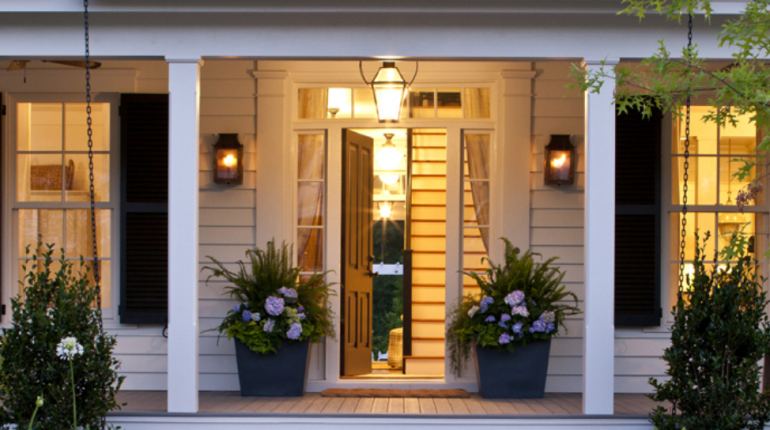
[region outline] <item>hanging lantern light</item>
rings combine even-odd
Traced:
[[[237,138],[237,134],[220,134],[219,139],[214,146],[215,157],[214,176],[214,182],[220,184],[243,184],[243,145],[240,144]]]
[[[571,144],[569,135],[551,135],[551,139],[549,143],[545,148],[545,176],[544,183],[548,185],[569,185],[574,183],[574,174],[576,161],[575,154],[575,147]]]
[[[381,170],[386,171],[393,171],[398,169],[401,160],[405,155],[396,149],[396,145],[391,141],[395,134],[391,133],[385,133],[386,142],[382,146],[380,150],[374,155]],[[396,183],[400,177],[400,173],[392,173],[388,172],[379,174],[380,180],[387,185],[391,185]]]
[[[379,204],[379,208],[380,216],[382,219],[386,219],[390,218],[392,211],[392,202],[383,201],[378,203]]]
[[[376,74],[373,80],[369,83],[363,73],[362,62],[359,63],[360,72],[365,83],[372,88],[378,117],[380,123],[397,123],[400,119],[402,106],[409,88],[416,78],[417,68],[411,82],[407,83],[393,61],[385,61]]]

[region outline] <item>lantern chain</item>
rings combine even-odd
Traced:
[[[87,134],[88,156],[90,203],[91,228],[93,252],[93,273],[95,285],[97,313],[100,333],[103,329],[101,307],[101,295],[100,276],[98,252],[97,229],[95,215],[95,190],[93,141],[91,95],[90,53],[88,0],[84,0],[84,31],[85,43],[86,97],[87,129]]]
[[[688,171],[689,167],[689,159],[691,108],[691,96],[688,88],[686,100],[685,127],[685,143],[684,158],[683,187],[681,231],[679,281],[679,290],[678,294],[680,298],[684,285],[684,265],[685,261],[687,214],[688,210],[687,206],[688,200],[687,196],[689,175]],[[693,18],[690,12],[688,22],[688,43],[687,47],[688,59],[688,65],[691,60],[692,50],[693,28]]]

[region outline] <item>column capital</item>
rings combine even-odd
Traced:
[[[620,63],[620,58],[608,57],[603,59],[596,59],[584,58],[581,63],[582,67],[595,66],[614,66]]]
[[[187,57],[166,56],[165,58],[168,64],[198,64],[199,66],[203,66],[204,62],[202,58],[193,56]]]

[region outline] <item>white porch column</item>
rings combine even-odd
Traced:
[[[199,130],[200,58],[167,59],[169,66],[169,158],[168,253],[169,299],[168,346],[168,411],[193,413],[198,411],[198,273]]]
[[[613,414],[614,382],[614,257],[615,193],[615,109],[613,101],[615,81],[607,80],[603,85],[599,94],[586,93],[585,98],[585,296],[585,312],[583,382],[583,414]],[[600,62],[585,60],[586,70],[595,71],[601,67]],[[605,61],[606,66],[611,67],[618,62]]]

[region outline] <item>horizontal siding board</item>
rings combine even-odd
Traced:
[[[553,99],[535,97],[533,101],[533,115],[536,117],[560,117],[583,118],[585,102],[582,98],[575,98]]]
[[[255,79],[201,79],[201,98],[212,97],[247,97],[256,95],[256,84]]]
[[[228,189],[226,190],[204,190],[200,191],[199,196],[200,208],[255,208],[255,190],[240,190]]]
[[[243,115],[239,116],[200,116],[200,133],[255,133],[256,121],[254,115]]]
[[[541,191],[532,191],[531,194],[532,209],[582,209],[584,206],[584,196],[582,192]]]
[[[584,211],[579,209],[533,209],[530,214],[531,220],[531,225],[533,228],[546,227],[584,227]]]
[[[571,98],[583,100],[584,98],[583,94],[578,90],[569,90],[566,86],[574,81],[567,79],[542,79],[536,78],[534,81],[534,93],[535,99],[542,98],[550,98],[559,100]]]
[[[203,208],[199,210],[199,225],[202,227],[211,227],[220,226],[224,227],[247,226],[256,226],[256,214],[255,209],[209,209]]]
[[[199,227],[199,245],[215,244],[228,245],[242,245],[253,246],[255,242],[255,227]]]
[[[544,228],[531,228],[531,245],[582,245],[584,242],[584,229],[580,228],[562,227],[563,228],[549,227]]]
[[[251,248],[247,246],[210,245],[201,245],[199,248],[199,260],[202,265],[210,265],[211,263],[206,256],[211,256],[224,263],[233,263],[245,259],[245,251]]]

